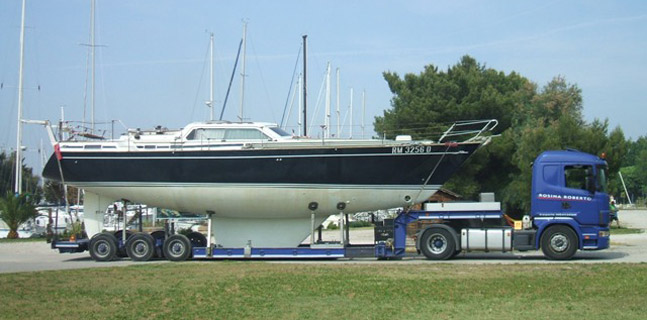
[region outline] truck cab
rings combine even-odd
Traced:
[[[607,164],[605,160],[593,155],[574,150],[564,151],[546,151],[538,156],[533,165],[531,213],[534,228],[539,236],[535,238],[535,248],[541,247],[547,255],[557,259],[572,255],[576,249],[587,250],[595,250],[609,248],[609,197],[606,190],[607,182]],[[577,241],[577,246],[569,245],[571,241]]]

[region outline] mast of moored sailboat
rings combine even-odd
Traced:
[[[16,159],[15,163],[16,167],[15,193],[19,195],[22,191],[22,120],[23,98],[23,82],[24,60],[24,48],[25,14],[26,0],[22,0],[21,26],[20,39],[20,53],[19,72],[18,95],[18,104],[17,127]]]

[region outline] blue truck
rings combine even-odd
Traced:
[[[560,151],[547,151],[539,155],[534,162],[532,170],[531,211],[519,221],[512,220],[503,213],[500,203],[492,201],[464,203],[460,202],[430,203],[423,204],[422,210],[402,210],[395,218],[377,222],[374,229],[375,241],[373,245],[351,245],[348,241],[348,224],[343,225],[340,235],[342,240],[337,243],[314,241],[315,225],[312,226],[311,244],[292,248],[269,248],[248,246],[241,248],[223,248],[209,243],[204,235],[194,232],[188,235],[176,234],[172,231],[156,231],[151,235],[117,231],[118,235],[106,232],[101,233],[92,238],[73,241],[52,241],[52,247],[62,252],[80,252],[89,250],[92,257],[99,261],[112,260],[118,253],[140,261],[157,257],[177,261],[189,259],[303,258],[335,258],[376,257],[380,259],[399,259],[405,256],[407,237],[407,226],[416,222],[421,226],[415,236],[416,251],[431,260],[443,260],[452,258],[461,252],[480,251],[496,252],[541,250],[548,259],[563,260],[572,258],[578,250],[598,250],[609,248],[609,197],[606,191],[607,181],[607,162],[602,158],[574,150]],[[340,208],[340,218],[344,209]]]

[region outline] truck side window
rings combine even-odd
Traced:
[[[592,172],[591,166],[566,166],[564,170],[565,174],[565,183],[567,188],[587,190],[586,185],[587,180],[587,176]]]

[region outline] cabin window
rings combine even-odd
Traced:
[[[222,141],[235,140],[251,140],[270,139],[260,131],[256,129],[233,129],[211,128],[201,128],[193,130],[187,137],[187,140],[218,140]]]
[[[271,130],[281,136],[286,137],[290,137],[291,135],[291,134],[278,127],[270,127]]]
[[[597,166],[597,191],[602,192],[607,192],[607,183],[608,185],[607,176],[607,167],[605,166]]]
[[[187,137],[188,140],[223,140],[225,136],[225,129],[211,129],[199,128],[201,129],[196,129],[190,133]]]
[[[592,173],[592,166],[565,166],[565,180],[567,188],[578,189],[586,190],[587,181],[587,177]]]
[[[268,137],[260,131],[255,129],[227,129],[225,136],[225,140],[251,140],[268,139]]]

